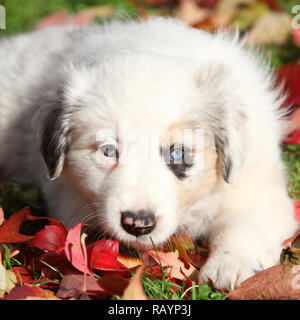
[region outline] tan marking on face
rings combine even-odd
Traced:
[[[219,163],[216,151],[209,148],[204,149],[204,169],[201,175],[189,178],[190,179],[183,180],[180,184],[178,192],[178,204],[179,208],[184,210],[205,196],[212,192],[217,183],[221,177],[221,173],[219,169]]]

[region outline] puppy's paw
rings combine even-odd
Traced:
[[[200,282],[204,281],[207,282],[210,278],[217,287],[226,290],[233,290],[235,287],[240,285],[243,281],[261,271],[263,269],[259,265],[258,261],[252,261],[244,257],[236,256],[228,254],[218,254],[220,255],[215,255],[209,258],[207,262],[200,271],[199,280]]]

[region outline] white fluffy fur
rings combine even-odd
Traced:
[[[214,35],[190,28],[177,20],[159,18],[141,22],[113,23],[85,28],[53,28],[0,40],[0,178],[13,177],[22,180],[33,178],[40,184],[48,202],[50,213],[53,217],[62,220],[70,227],[82,220],[89,213],[86,219],[126,244],[140,248],[151,245],[148,235],[136,237],[123,230],[120,224],[120,211],[154,208],[158,225],[150,235],[157,244],[164,242],[174,233],[186,230],[194,237],[206,236],[213,250],[202,272],[203,278],[210,277],[219,287],[230,288],[262,269],[278,263],[282,241],[291,236],[297,227],[293,217],[293,205],[287,194],[285,174],[279,147],[283,125],[279,118],[279,89],[274,89],[270,69],[254,51],[246,50],[238,40],[238,35],[229,35],[223,32]],[[212,151],[211,158],[204,158],[204,169],[195,164],[186,179],[179,180],[165,164],[130,163],[116,166],[99,164],[96,158],[98,150],[95,144],[98,130],[108,128],[116,132],[121,120],[131,129],[156,130],[159,138],[165,134],[168,127],[179,123],[204,129],[205,147]],[[56,152],[57,161],[51,181],[47,178],[47,168],[39,149],[41,145],[47,153]],[[218,169],[223,160],[223,174],[227,164],[229,175],[226,183]],[[129,149],[142,142],[138,139],[130,142]],[[211,185],[206,184],[205,172],[212,177]],[[222,150],[215,150],[216,137]],[[45,134],[45,127],[50,123],[50,129]],[[43,140],[43,134],[50,139]],[[45,147],[45,141],[52,145]]]

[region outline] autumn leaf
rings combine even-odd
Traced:
[[[284,83],[283,93],[287,96],[284,102],[281,107],[284,108],[292,106],[296,107],[289,117],[290,124],[285,133],[286,136],[288,136],[282,143],[298,144],[300,140],[300,108],[299,110],[300,102],[300,64],[285,64],[277,69],[277,83]]]
[[[263,3],[259,2],[258,2],[248,7],[238,9],[236,12],[235,16],[230,25],[232,28],[236,28],[238,26],[239,31],[245,31],[252,27],[262,16],[266,15],[269,11],[269,9],[267,5]]]
[[[229,298],[237,300],[294,300],[300,298],[300,265],[278,265],[260,272],[256,275],[246,280],[232,292]]]
[[[281,254],[280,259],[281,264],[300,264],[300,232],[298,232],[292,237],[284,241],[282,245],[283,245],[283,249]]]
[[[112,275],[104,274],[98,281],[98,283],[102,289],[106,294],[122,296],[124,294],[124,290],[128,287],[129,283],[129,279],[116,275]]]
[[[142,263],[141,259],[133,257],[123,255],[119,253],[117,257],[117,260],[124,266],[129,269],[135,268],[136,267],[140,265],[142,265]]]
[[[54,293],[49,290],[47,290],[40,288],[40,287],[29,284],[24,284],[24,285],[19,287],[19,286],[12,289],[10,293],[6,296],[5,296],[4,300],[37,300],[35,299],[42,300],[58,300],[58,299],[54,294]]]
[[[69,273],[64,275],[60,284],[59,289],[56,295],[59,298],[65,299],[69,298],[78,299],[84,292],[83,288],[84,286],[84,275],[80,273]],[[104,296],[104,291],[97,281],[99,280],[91,276],[87,276],[85,286],[86,284],[85,292],[92,295],[99,295]]]
[[[299,48],[300,46],[300,28],[293,30],[292,33],[293,38],[295,43]]]
[[[73,228],[68,232],[65,243],[64,250],[65,253],[67,258],[72,265],[77,269],[82,272],[85,272],[90,275],[93,275],[91,271],[87,265],[85,263],[85,258],[81,242],[81,233],[82,223],[79,223]]]
[[[68,231],[65,226],[61,223],[54,225],[48,225],[43,229],[38,232],[37,233],[31,241],[30,244],[31,245],[38,248],[43,250],[50,251],[52,250],[55,251],[63,247],[64,247]]]
[[[281,107],[287,107],[300,104],[300,64],[285,64],[277,69],[277,82],[279,83],[284,82],[284,93],[288,94],[287,98],[285,101],[284,105]]]
[[[130,282],[128,286],[125,290],[123,295],[123,299],[126,300],[146,300],[147,298],[144,292],[143,286],[142,285],[141,278],[144,268],[143,266],[140,266],[136,271],[134,276]]]
[[[229,26],[232,21],[236,15],[240,7],[247,7],[255,3],[255,0],[223,0],[219,2],[218,2],[215,13],[213,19],[213,23],[215,26],[222,27]]]
[[[178,18],[190,25],[192,26],[201,22],[206,18],[208,17],[209,13],[207,9],[199,7],[193,0],[180,0],[179,3],[178,7],[174,10],[173,15],[173,16]]]
[[[269,12],[261,17],[255,24],[248,34],[247,41],[246,41],[248,45],[264,46],[269,45],[277,45],[279,46],[285,44],[287,41],[292,29],[291,24],[291,19],[290,15],[284,12]]]
[[[25,242],[31,240],[34,236],[30,236],[19,233],[19,230],[22,223],[28,219],[30,219],[34,218],[34,217],[30,215],[30,209],[31,208],[27,207],[13,214],[8,220],[4,220],[1,225],[0,228],[0,243],[10,243]]]
[[[178,250],[179,256],[179,257],[184,259],[185,260],[190,264],[194,265],[195,267],[195,261],[191,258],[196,252],[197,251],[194,240],[189,236],[186,234],[182,234],[179,236],[175,236],[171,237],[164,247],[164,251],[173,251]]]
[[[3,298],[5,294],[10,292],[15,286],[17,282],[16,276],[15,276],[14,272],[10,269],[6,270],[2,265],[0,260],[0,298]]]
[[[147,259],[145,258],[148,256],[152,258],[156,263],[156,265],[161,265],[164,269],[169,275],[170,277],[179,279],[183,279],[187,277],[192,274],[195,270],[195,267],[189,264],[184,261],[179,259],[179,253],[177,249],[173,252],[164,252],[151,250],[146,253],[143,256],[146,265],[150,265],[151,262]]]
[[[106,18],[112,15],[114,11],[113,7],[109,5],[104,6],[99,6],[91,7],[87,9],[81,11],[77,14],[73,15],[69,15],[66,11],[58,12],[54,13],[46,17],[37,25],[36,29],[42,29],[50,26],[61,25],[73,25],[84,26],[90,24],[96,17],[101,18]]]
[[[16,277],[17,283],[18,285],[22,285],[24,283],[31,283],[33,279],[32,276],[31,272],[26,268],[24,267],[15,267],[11,269],[14,273]]]
[[[118,259],[119,242],[117,240],[101,239],[92,245],[92,249],[91,254],[89,258],[90,264],[90,268],[102,270],[128,270]]]

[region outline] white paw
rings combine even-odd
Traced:
[[[246,258],[229,254],[217,254],[210,257],[205,265],[201,268],[200,273],[200,282],[203,281],[207,282],[208,278],[212,280],[217,287],[226,290],[232,290],[242,282],[262,270],[262,266],[259,261],[255,259],[254,261]]]

